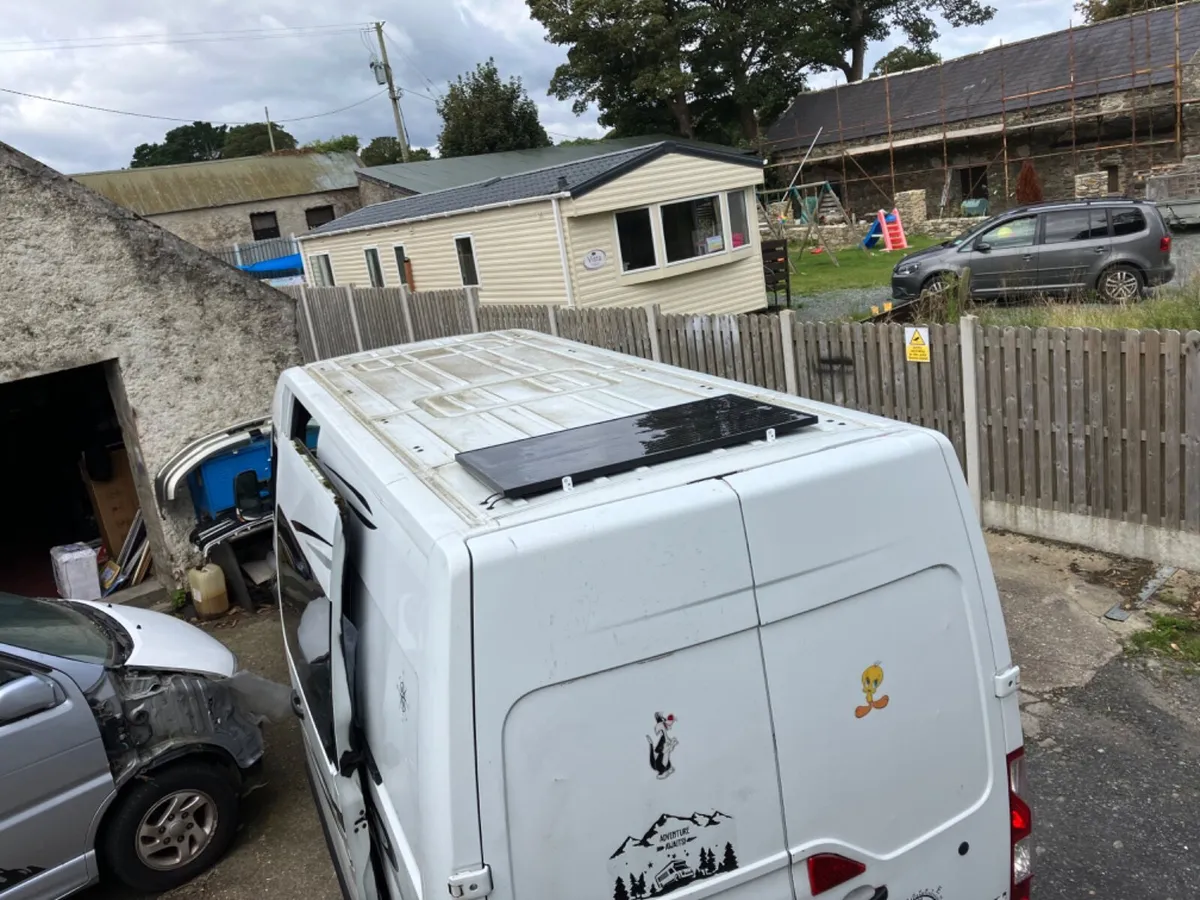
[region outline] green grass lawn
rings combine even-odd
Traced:
[[[791,277],[793,297],[803,297],[835,290],[853,288],[890,287],[892,269],[904,255],[942,242],[932,237],[918,235],[908,237],[910,246],[908,250],[891,252],[880,249],[865,251],[857,247],[836,251],[837,265],[827,252],[813,254],[810,249],[798,254],[798,242],[794,244],[790,252],[794,270]]]

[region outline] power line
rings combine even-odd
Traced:
[[[416,62],[406,52],[397,41],[392,38],[384,31],[385,38],[397,51],[400,55],[424,81],[434,93],[438,93],[438,89],[423,71],[417,67]]]
[[[146,119],[186,123],[198,121],[214,121],[201,117],[185,118],[155,115],[103,107],[59,99],[1,87],[0,91],[9,94],[83,109]],[[309,120],[336,114],[364,104],[380,96],[386,88],[352,104],[332,110],[310,115],[287,118],[272,118],[273,123],[282,124]],[[260,124],[255,122],[220,120],[214,124],[237,125]]]
[[[143,39],[171,39],[201,36],[232,35],[245,35],[299,31],[316,31],[331,29],[364,28],[368,23],[347,23],[316,25],[274,26],[266,28],[246,29],[210,30],[187,32],[158,32],[133,35],[103,35],[69,38],[16,38],[0,39],[0,46],[19,44],[63,44],[111,40],[116,41],[133,41]]]

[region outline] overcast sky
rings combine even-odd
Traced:
[[[440,124],[430,97],[456,75],[493,55],[503,76],[520,75],[540,109],[541,122],[554,138],[601,134],[594,115],[575,117],[569,105],[546,96],[550,76],[564,57],[563,50],[544,41],[542,27],[530,19],[524,0],[344,0],[339,5],[301,0],[201,0],[169,4],[156,0],[11,0],[5,5],[3,34],[0,38],[0,88],[144,114],[221,122],[263,121],[263,106],[301,142],[351,132],[365,139],[395,132],[385,95],[332,115],[292,122],[285,121],[334,110],[370,97],[377,91],[362,34],[355,30],[314,32],[259,40],[214,40],[213,33],[293,26],[322,26],[386,21],[391,66],[406,93],[402,105],[413,144],[433,147]],[[175,123],[91,111],[0,92],[0,139],[66,173],[126,167],[137,143],[158,141]],[[949,57],[1067,27],[1073,0],[991,0],[1000,10],[988,27],[943,30],[937,50]],[[891,45],[872,46],[868,66]],[[161,34],[173,36],[177,44],[148,43]],[[833,75],[823,75],[815,83],[832,83]]]

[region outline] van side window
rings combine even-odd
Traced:
[[[302,443],[312,455],[316,456],[319,438],[320,425],[313,418],[311,414],[299,400],[293,400],[293,406],[289,432],[289,437]]]
[[[1112,209],[1113,235],[1116,237],[1133,235],[1140,233],[1146,229],[1146,220],[1141,209]]]
[[[284,624],[284,634],[290,655],[296,667],[299,684],[328,758],[332,761],[335,755],[333,724],[330,646],[331,636],[331,604],[316,579],[285,517],[281,514],[276,517],[277,527],[276,551],[281,618]]]

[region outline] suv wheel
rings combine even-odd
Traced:
[[[921,295],[932,295],[937,296],[945,293],[949,286],[949,281],[946,275],[940,273],[932,276],[923,283],[921,289]]]
[[[1141,274],[1136,268],[1122,263],[1111,267],[1103,272],[1098,282],[1098,292],[1102,300],[1108,303],[1120,304],[1133,302],[1140,298],[1143,286]]]
[[[142,893],[159,893],[178,887],[206,869],[224,853],[235,835],[239,792],[224,769],[208,761],[188,760],[133,779],[106,821],[97,845],[106,868],[129,887]]]

